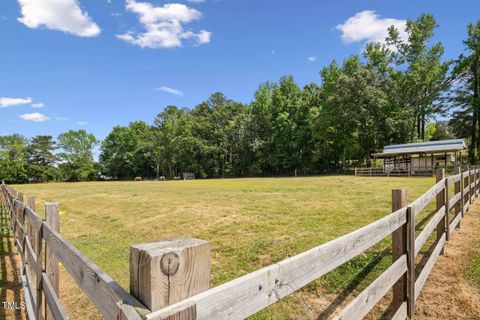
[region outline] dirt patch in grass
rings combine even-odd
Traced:
[[[465,216],[461,223],[461,228],[455,230],[449,242],[447,243],[444,256],[440,256],[417,301],[416,312],[416,319],[480,319],[480,290],[474,287],[468,279],[470,270],[472,266],[472,256],[478,249],[480,242],[480,204],[476,203]]]

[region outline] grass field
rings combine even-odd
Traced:
[[[181,236],[195,237],[209,241],[212,246],[212,287],[265,266],[284,259],[359,228],[390,213],[392,189],[407,189],[412,200],[430,188],[434,183],[434,178],[375,178],[344,176],[324,176],[303,178],[261,178],[152,182],[108,182],[20,185],[15,187],[27,194],[36,194],[39,208],[41,201],[58,201],[61,208],[61,234],[128,290],[129,274],[129,246],[134,244]],[[388,239],[371,250],[334,271],[283,301],[256,315],[255,319],[278,319],[311,318],[318,314],[320,307],[315,305],[315,298],[324,293],[336,293],[357,287],[361,288],[390,264],[390,256],[381,251],[390,245]],[[94,317],[93,309],[84,297],[80,297],[69,279],[62,275],[61,295],[72,318]]]

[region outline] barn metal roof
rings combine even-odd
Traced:
[[[433,141],[414,143],[402,144],[385,146],[383,152],[373,154],[373,156],[383,156],[408,154],[431,153],[450,152],[459,151],[463,150],[467,148],[464,139],[454,139],[450,140]]]

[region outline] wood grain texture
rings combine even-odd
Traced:
[[[445,216],[445,207],[442,207],[432,218],[427,224],[417,238],[416,237],[415,244],[415,256],[417,256],[423,246],[426,242],[428,238]]]
[[[437,242],[446,232],[446,228],[447,224],[446,222],[448,213],[449,212],[445,211],[445,214],[439,222],[438,222],[436,230],[437,230]],[[436,200],[436,206],[437,212],[441,210],[441,208],[445,206],[446,200],[446,188],[444,187],[437,193]],[[437,169],[436,176],[436,181],[438,182],[442,181],[446,181],[445,176],[445,169]],[[444,252],[442,249],[441,253],[443,256]],[[447,186],[446,182],[444,186]]]
[[[404,224],[403,226],[396,230],[392,234],[392,262],[394,262],[400,258],[407,253],[407,247],[408,225]],[[407,298],[407,274],[405,273],[398,281],[393,287],[392,308],[396,309],[400,307]],[[392,190],[392,213],[404,207],[408,207],[408,195],[407,190],[400,190]]]
[[[58,297],[59,295],[59,265],[57,257],[53,253],[47,243],[45,246],[45,272],[47,279],[48,285],[49,283],[54,294]],[[46,219],[45,224],[52,230],[60,234],[60,223],[59,208],[57,203],[45,203],[45,217]],[[55,316],[49,304],[45,303],[45,319],[47,320],[54,319]]]
[[[131,247],[130,282],[130,292],[152,311],[157,310],[195,295],[208,289],[210,282],[211,261],[210,254],[210,244],[206,241],[193,238],[177,238],[161,241],[136,245]]]
[[[46,273],[42,273],[42,285],[45,296],[45,305],[48,305],[49,314],[46,314],[46,318],[53,319],[58,320],[56,319],[64,320],[68,319],[67,313],[64,308],[59,299],[54,287],[49,281],[49,277]]]
[[[396,261],[384,272],[378,277],[350,303],[333,319],[337,320],[354,320],[363,318],[389,290],[393,285],[407,270],[407,256],[405,255]]]
[[[304,252],[236,279],[160,310],[147,315],[147,319],[162,319],[174,309],[182,309],[187,305],[196,304],[196,319],[243,319],[265,308],[304,286],[366,250],[386,237],[406,223],[406,217],[407,207],[402,209],[356,231]]]
[[[462,216],[461,215],[457,215],[454,219],[450,224],[450,229],[449,227],[450,234],[453,233],[454,229],[459,225],[462,218]]]
[[[118,315],[119,309],[116,302],[121,301],[125,304],[144,314],[148,313],[145,307],[122,288],[110,277],[102,271],[82,254],[75,247],[65,240],[56,232],[50,229],[49,225],[43,224],[43,234],[46,244],[52,251],[64,267],[101,313],[105,319],[116,319]]]
[[[455,168],[455,175],[447,177],[447,181],[448,180],[450,184],[456,183],[456,182],[460,181],[461,177],[460,172],[456,172],[458,171],[456,170],[460,168]]]
[[[450,199],[449,200],[449,208],[454,208],[457,204],[460,199],[461,201],[461,193],[456,193],[455,196],[454,196]]]
[[[415,283],[415,300],[417,299],[436,261],[441,252],[444,247],[446,240],[446,235],[444,234],[437,243],[428,260],[421,271]]]
[[[391,320],[405,320],[407,317],[407,304],[405,301],[397,310],[395,314],[392,316]]]
[[[442,179],[439,181],[431,188],[413,202],[410,205],[415,213],[415,215],[418,215],[437,195],[439,193],[444,189],[445,185],[445,181],[446,180]]]

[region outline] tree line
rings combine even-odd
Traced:
[[[92,135],[82,130],[65,132],[55,141],[50,136],[38,136],[28,140],[19,135],[4,136],[0,138],[0,175],[3,180],[20,182],[58,180],[76,181],[100,178],[129,179],[138,176],[149,178],[167,177],[172,178],[183,172],[193,172],[199,177],[216,177],[307,174],[341,171],[356,165],[371,165],[370,154],[381,149],[387,144],[446,139],[457,137],[468,139],[470,162],[477,163],[480,152],[480,21],[468,26],[463,53],[455,60],[444,60],[444,46],[439,42],[433,43],[434,32],[438,26],[432,15],[424,14],[415,20],[407,20],[405,40],[400,31],[390,26],[385,44],[368,43],[361,55],[352,55],[341,63],[333,61],[320,71],[320,81],[300,88],[291,76],[282,77],[278,81],[261,84],[255,93],[252,103],[246,104],[230,100],[221,93],[214,93],[205,101],[191,108],[168,106],[159,113],[151,124],[141,121],[132,122],[127,126],[116,126],[101,143]],[[98,161],[94,161],[93,149],[97,144],[101,147]]]

